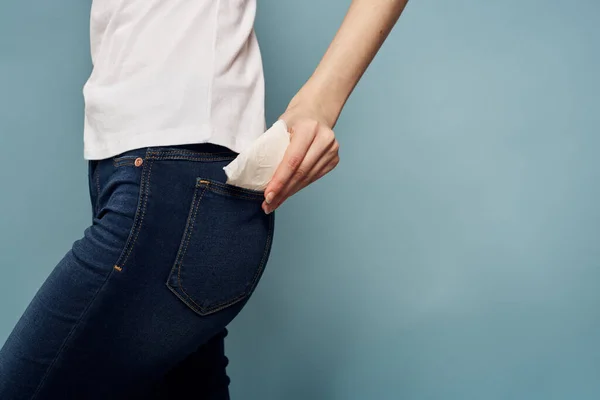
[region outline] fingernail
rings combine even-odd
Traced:
[[[271,204],[272,201],[274,197],[274,193],[273,192],[269,192],[271,193],[268,193],[265,200],[267,204]]]
[[[269,215],[270,213],[271,215],[272,210],[270,209],[266,209],[265,212],[265,214]]]

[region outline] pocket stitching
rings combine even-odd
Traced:
[[[193,214],[190,216],[184,232],[185,238],[185,242],[184,246],[177,255],[175,263],[169,277],[173,276],[174,270],[177,267],[177,284],[182,293],[178,293],[176,288],[172,287],[168,279],[167,282],[167,287],[185,304],[198,314],[204,316],[220,311],[236,303],[246,297],[256,286],[259,277],[264,270],[267,258],[272,242],[274,223],[274,214],[269,215],[269,227],[262,258],[248,288],[240,294],[232,299],[209,307],[203,307],[197,303],[186,291],[182,283],[181,274],[184,258],[190,243],[196,221],[197,214],[203,197],[207,189],[214,192],[215,188],[210,187],[210,183],[219,183],[208,180],[199,178],[197,181],[196,190],[192,200]],[[202,193],[198,197],[198,190],[203,187]],[[230,193],[222,193],[225,195],[233,195]]]
[[[208,179],[198,178],[197,182],[197,186],[205,185],[212,191],[227,196],[245,198],[251,200],[260,200],[264,197],[264,193],[259,191],[255,191],[232,185],[226,184]]]
[[[218,194],[225,196],[229,196],[231,197],[245,199],[245,200],[258,201],[262,199],[264,197],[261,195],[253,196],[240,193],[230,192],[217,188],[210,188],[211,191]]]
[[[182,284],[181,275],[181,271],[183,260],[188,249],[191,238],[196,221],[197,213],[202,199],[206,190],[205,187],[196,201],[197,190],[194,196],[193,202],[194,208],[194,212],[193,216],[190,220],[190,222],[186,229],[187,236],[184,248],[183,250],[177,258],[178,274],[178,286],[189,300],[200,309],[203,308],[195,302],[192,298],[185,290]]]
[[[265,245],[265,247],[261,261],[257,270],[250,284],[249,289],[246,290],[241,294],[235,298],[227,302],[213,306],[212,308],[208,308],[204,310],[204,315],[211,313],[217,312],[226,308],[234,304],[247,296],[253,289],[257,285],[258,279],[260,275],[264,270],[266,262],[267,255],[272,242],[273,222],[273,214],[270,215],[269,231]]]

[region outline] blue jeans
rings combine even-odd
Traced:
[[[90,163],[90,192],[93,209],[93,223],[52,272],[38,292],[0,351],[0,399],[137,399],[185,397],[220,400],[229,399],[224,346],[225,328],[240,311],[256,287],[269,257],[275,218],[262,212],[263,193],[237,188],[226,184],[222,168],[237,155],[215,145],[194,145],[169,148],[151,148],[132,151],[112,159]]]

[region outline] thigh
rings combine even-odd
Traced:
[[[224,329],[196,350],[168,372],[155,389],[155,399],[166,399],[185,398],[193,394],[205,400],[230,400],[228,388],[230,381],[226,371],[228,360],[224,351],[224,341],[228,331]]]
[[[264,215],[260,208],[262,194],[238,189],[224,184],[223,166],[232,159],[232,154],[178,149],[150,149],[131,153],[99,164],[94,174],[96,216],[93,225],[54,270],[26,311],[0,353],[0,398],[144,398],[153,392],[157,381],[192,354],[204,354],[197,349],[220,333],[241,309],[257,285],[270,251],[274,217]],[[210,362],[220,357],[207,357],[207,365],[220,365]]]
[[[105,175],[105,180],[117,181],[112,190],[101,217],[96,216],[93,225],[86,229],[83,238],[74,243],[72,248],[55,267],[28,306],[0,351],[0,398],[27,399],[36,397],[46,382],[51,382],[54,375],[65,370],[63,357],[72,352],[79,335],[93,325],[94,315],[90,313],[95,302],[106,301],[106,286],[113,271],[113,263],[119,257],[132,229],[133,217],[136,211],[139,188],[136,177],[130,174],[114,178]],[[99,175],[90,174],[90,193],[95,211],[99,192]],[[110,173],[111,164],[105,162],[95,165],[95,169],[102,168],[106,173]],[[70,375],[75,379],[85,372],[73,370]],[[109,336],[105,342],[108,347],[112,343]],[[90,340],[90,348],[97,345]],[[90,354],[86,349],[82,354]]]

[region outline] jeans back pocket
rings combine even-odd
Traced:
[[[217,312],[249,297],[255,288],[262,274],[270,252],[274,227],[274,214],[266,215],[262,210],[261,205],[264,198],[262,193],[239,188],[208,179],[198,178],[186,225],[177,256],[167,281],[168,288],[195,312],[201,315],[206,315]]]

